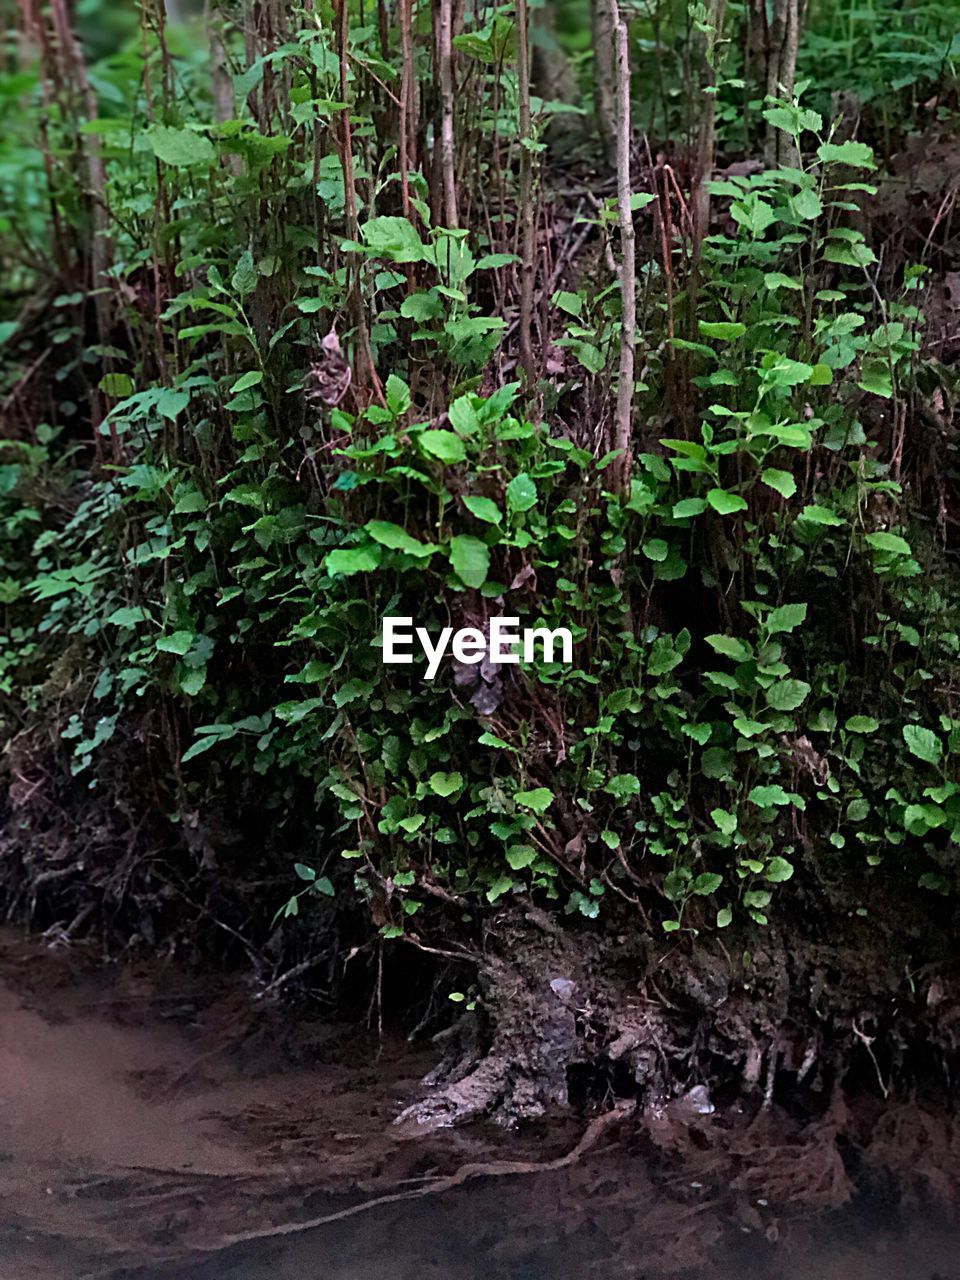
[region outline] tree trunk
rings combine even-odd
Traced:
[[[618,13],[616,0],[593,0],[592,11],[594,62],[594,90],[597,124],[608,162],[614,165],[616,157],[616,78],[614,36]]]
[[[766,92],[768,97],[792,101],[795,87],[797,58],[800,35],[800,0],[774,0],[773,19],[768,31],[766,74]],[[795,139],[772,126],[768,125],[765,149],[765,161],[768,168],[797,166],[799,158]]]

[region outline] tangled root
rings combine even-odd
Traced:
[[[837,1139],[844,1126],[843,1104],[834,1104],[822,1120],[805,1128],[791,1140],[785,1141],[766,1137],[758,1131],[759,1124],[768,1124],[766,1115],[748,1129],[731,1151],[743,1163],[730,1186],[754,1200],[762,1198],[776,1204],[815,1210],[836,1209],[850,1200],[854,1188],[843,1162]]]
[[[960,1193],[960,1127],[954,1118],[941,1114],[933,1115],[914,1103],[892,1104],[874,1126],[864,1159],[873,1168],[882,1170],[894,1179],[906,1195],[916,1199],[932,1197],[944,1205],[955,1204]]]

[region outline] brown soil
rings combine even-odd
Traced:
[[[412,1132],[392,1121],[418,1095],[428,1060],[402,1042],[377,1043],[350,1030],[290,1028],[281,1010],[259,1006],[248,991],[205,980],[202,1000],[195,978],[172,969],[95,971],[78,951],[51,950],[0,934],[0,1275],[3,1280],[302,1280],[558,1280],[683,1276],[705,1280],[806,1280],[810,1279],[955,1280],[956,1232],[900,1218],[900,1191],[933,1192],[947,1205],[959,1198],[960,1143],[953,1121],[905,1104],[835,1101],[826,1115],[804,1126],[773,1106],[752,1112],[737,1101],[706,1115],[676,1103],[639,1112],[628,1101],[611,1113],[600,1104],[578,1118],[556,1110],[518,1134],[487,1126]],[[873,1197],[851,1212],[857,1166]]]
[[[340,1046],[347,1064],[270,1070],[269,1054],[248,1026],[232,1038],[224,1034],[226,996],[197,1012],[188,982],[176,975],[91,975],[75,955],[39,951],[7,933],[0,940],[0,1252],[5,1261],[4,1280],[45,1280],[121,1264],[187,1256],[216,1246],[221,1237],[299,1215],[311,1196],[328,1189],[347,1193],[364,1179],[401,1180],[415,1154],[389,1127],[399,1100],[409,1096],[426,1065],[404,1046],[391,1045],[378,1061],[377,1044],[356,1038]],[[276,1021],[277,1011],[264,1010],[263,1021]]]

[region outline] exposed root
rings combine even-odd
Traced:
[[[911,1195],[917,1198],[931,1197],[946,1205],[955,1204],[960,1196],[960,1126],[955,1119],[941,1114],[932,1114],[914,1103],[892,1104],[874,1125],[865,1153],[866,1162],[876,1169],[882,1169]]]
[[[605,1132],[633,1112],[636,1103],[622,1100],[614,1109],[599,1116],[589,1123],[582,1137],[568,1153],[553,1160],[538,1162],[516,1161],[497,1161],[465,1164],[451,1174],[429,1184],[375,1198],[333,1213],[300,1222],[286,1223],[269,1228],[225,1237],[203,1251],[218,1252],[234,1245],[303,1233],[386,1205],[444,1193],[477,1178],[527,1175],[559,1171],[572,1165],[594,1146]]]
[[[729,1150],[742,1161],[740,1171],[731,1183],[733,1189],[744,1194],[751,1202],[761,1198],[775,1204],[814,1210],[835,1209],[848,1202],[853,1192],[853,1187],[836,1141],[845,1124],[846,1110],[842,1103],[836,1100],[823,1120],[805,1128],[791,1142],[775,1136],[769,1112],[764,1110],[759,1118]]]

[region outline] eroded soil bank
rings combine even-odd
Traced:
[[[954,1280],[960,1236],[949,1223],[960,1165],[960,1138],[951,1118],[907,1102],[838,1095],[828,1114],[806,1125],[776,1105],[753,1112],[738,1101],[704,1114],[647,1108],[622,1100],[612,1112],[592,1103],[581,1114],[553,1113],[512,1133],[479,1124],[418,1134],[391,1122],[421,1091],[420,1080],[436,1056],[339,1028],[290,1024],[282,1010],[258,1007],[251,990],[223,983],[216,989],[170,968],[95,970],[74,951],[52,951],[7,932],[0,941],[0,1252],[3,1280],[80,1280],[81,1276],[155,1280],[428,1278],[666,1276],[912,1280]]]

